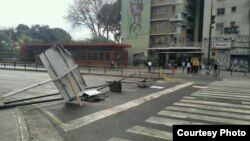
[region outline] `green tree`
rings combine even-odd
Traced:
[[[111,42],[113,41],[109,40],[103,36],[101,37],[94,37],[83,40],[86,42],[94,43],[99,42]]]
[[[54,29],[50,29],[52,30],[52,34],[53,36],[54,42],[67,42],[72,41],[72,39],[69,33],[68,33],[64,30],[60,28],[52,28]]]
[[[73,27],[84,27],[90,30],[92,34],[93,37],[96,38],[103,36],[102,27],[99,22],[97,18],[99,12],[102,7],[107,3],[109,3],[113,1],[114,0],[74,0],[72,5],[69,5],[68,11],[66,17],[65,15],[66,20],[70,22],[71,23]]]
[[[33,25],[35,26],[32,26],[30,31],[30,35],[32,38],[44,41],[46,43],[53,42],[55,40],[51,30],[49,26],[47,25],[41,25],[43,26],[37,25]]]
[[[28,26],[24,24],[19,24],[16,28],[17,35],[25,34],[29,34],[30,30],[29,26]]]
[[[10,44],[11,46],[11,40],[10,39],[4,32],[0,31],[0,51],[10,51],[11,49]]]
[[[110,31],[113,35],[116,41],[120,40],[117,38],[120,36],[121,28],[120,24],[121,20],[121,14],[120,16],[121,6],[121,0],[117,0],[113,3],[108,3],[102,6],[102,7],[99,12],[97,16],[98,20],[98,21],[103,28],[104,30],[102,31],[106,32],[107,36],[105,37],[109,38],[109,33]]]

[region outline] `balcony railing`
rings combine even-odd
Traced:
[[[153,0],[151,4],[153,8],[154,7],[161,6],[170,5],[174,5],[183,3],[183,0],[166,0],[163,2],[158,2],[158,0],[154,0],[154,2]]]
[[[202,43],[200,42],[184,42],[186,43],[180,42],[182,43],[163,43],[159,44],[155,43],[151,43],[150,46],[152,48],[160,48],[175,47],[202,47]]]

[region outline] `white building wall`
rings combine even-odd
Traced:
[[[224,23],[224,29],[225,27],[229,27],[231,26],[231,22],[235,22],[235,26],[239,26],[239,34],[241,35],[245,35],[249,36],[250,32],[250,0],[213,0],[213,7],[212,14],[216,16],[215,20],[215,24],[213,24],[212,35],[212,39],[213,37],[217,37],[226,38],[233,37],[237,34],[233,34],[227,35],[216,30],[216,24],[219,23]],[[211,6],[212,0],[205,0],[204,2],[204,6],[203,33],[203,44],[204,58],[207,58],[208,50],[208,49],[209,27],[211,18]],[[225,12],[224,15],[217,15],[217,9],[219,8],[225,8]],[[236,12],[232,12],[232,7],[233,7],[236,6]],[[223,54],[221,51],[219,54]],[[210,58],[213,58],[212,54]],[[229,60],[231,59],[226,59]]]

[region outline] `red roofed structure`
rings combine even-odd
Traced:
[[[112,60],[113,62],[120,66],[127,66],[128,62],[128,55],[127,48],[129,48],[132,46],[125,44],[118,44],[113,42],[95,43],[77,42],[74,42],[70,43],[59,43],[72,54],[77,64],[81,66],[110,66]],[[39,59],[39,54],[56,44],[57,43],[47,43],[45,44],[25,44],[21,45],[21,52],[22,60],[26,62],[32,62],[40,64],[41,63]]]

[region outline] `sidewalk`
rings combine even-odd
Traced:
[[[0,140],[3,141],[29,141],[29,136],[27,128],[24,120],[19,110],[15,109],[9,109],[7,110],[1,110],[0,113],[1,120],[0,121]]]
[[[232,72],[232,73],[229,71],[223,70],[219,70],[218,77],[223,79],[224,78],[234,78],[238,77],[239,78],[243,78],[245,77],[250,78],[250,74],[248,71],[247,73],[243,72]],[[178,67],[180,68],[177,68],[177,72],[175,73],[173,73],[171,69],[164,70],[165,73],[170,74],[184,76],[207,76],[206,73],[206,69],[202,69],[200,74],[195,75],[189,74],[187,74],[187,71],[185,67],[184,74],[182,68]],[[213,69],[211,69],[210,72],[209,77],[213,77],[214,73]]]
[[[45,116],[38,110],[33,107],[29,108],[25,107],[21,109],[16,108],[10,109],[1,109],[0,112],[0,118],[1,116],[0,125],[0,141],[64,141],[64,139],[60,136],[58,132],[55,128]]]

